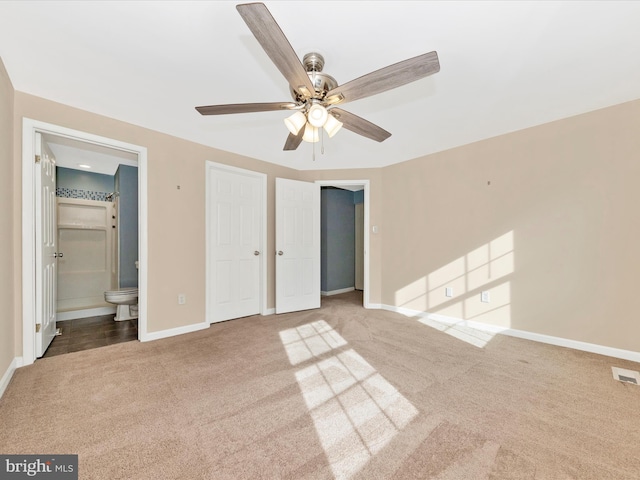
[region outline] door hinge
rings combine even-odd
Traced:
[[[35,163],[38,164],[41,162],[41,156],[39,155],[35,155]]]
[[[41,329],[41,323],[36,323],[36,333],[39,333]]]

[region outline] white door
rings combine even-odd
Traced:
[[[56,310],[57,250],[56,217],[55,158],[43,139],[41,134],[37,132],[35,142],[36,165],[35,170],[36,262],[40,266],[35,273],[36,291],[40,293],[36,297],[35,324],[36,334],[36,356],[41,358],[56,334]]]
[[[312,183],[276,178],[276,313],[283,313],[318,308],[320,307],[320,185]]]
[[[262,222],[263,179],[256,176],[213,168],[208,168],[208,177],[209,200],[207,207],[208,225],[207,239],[209,253],[207,270],[208,282],[207,300],[208,304],[208,321],[212,323],[256,314],[260,313],[261,286]]]

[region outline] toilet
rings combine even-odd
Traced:
[[[138,288],[123,288],[116,290],[108,291],[104,292],[105,301],[117,305],[116,315],[114,319],[116,321],[123,321],[138,318]]]

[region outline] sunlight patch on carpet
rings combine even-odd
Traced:
[[[479,329],[466,326],[463,321],[453,324],[445,324],[429,318],[422,317],[417,320],[423,324],[447,334],[457,339],[479,348],[484,348],[493,338],[498,333],[479,330]]]
[[[333,472],[336,479],[348,479],[358,472],[371,458],[379,452],[418,414],[418,410],[360,355],[350,347],[323,358],[296,371],[296,378]],[[279,334],[293,366],[344,346],[348,343],[323,320],[285,331]]]
[[[293,366],[326,353],[334,349],[347,345],[346,340],[341,336],[324,320],[320,320],[297,327],[281,331],[279,334],[282,342],[285,347],[289,360]]]

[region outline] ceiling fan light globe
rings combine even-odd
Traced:
[[[305,126],[306,122],[306,117],[302,112],[298,111],[289,117],[284,120],[284,122],[289,131],[294,135],[297,135],[301,129]]]
[[[328,117],[328,113],[326,109],[322,105],[318,104],[314,104],[309,110],[307,115],[309,123],[314,127],[319,128],[323,127]]]
[[[338,120],[332,115],[328,115],[326,123],[324,124],[324,128],[330,139],[343,127],[343,123]]]
[[[307,123],[304,134],[303,135],[303,141],[311,143],[315,143],[319,141],[319,133],[318,128],[315,127],[309,123]]]

